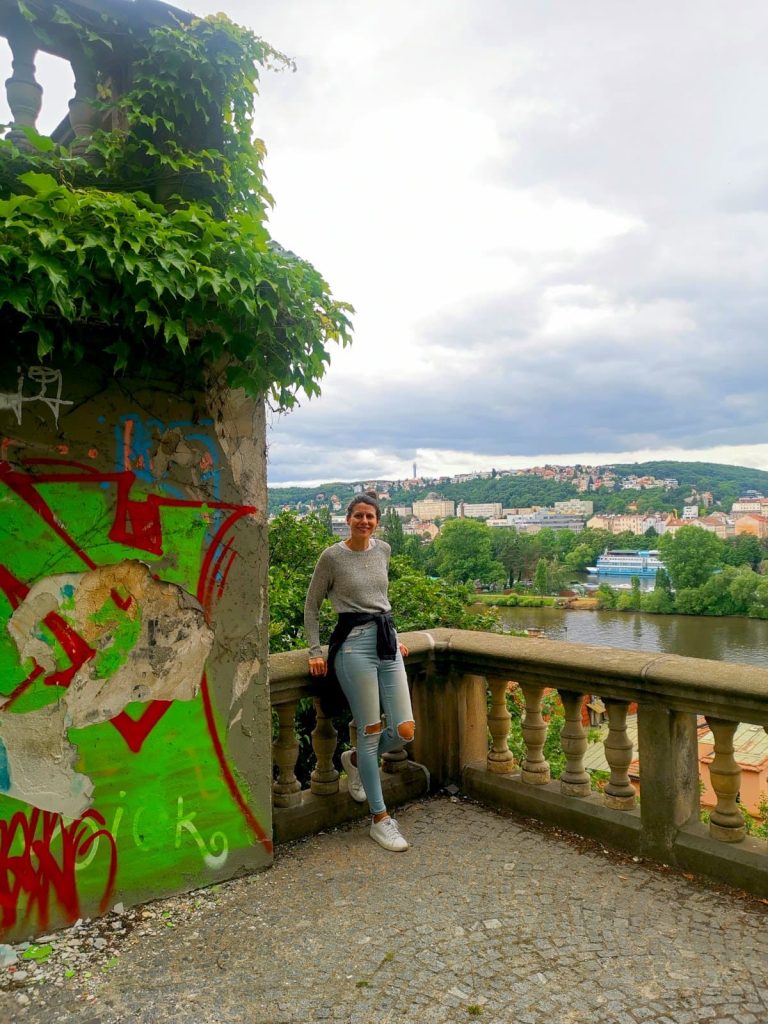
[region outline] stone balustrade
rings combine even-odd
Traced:
[[[7,100],[12,119],[8,136],[21,151],[35,148],[29,137],[29,130],[36,130],[43,101],[43,89],[36,77],[36,54],[43,52],[61,58],[71,65],[75,81],[75,91],[68,104],[69,114],[52,133],[53,139],[78,155],[86,155],[89,137],[96,128],[111,128],[111,112],[97,104],[98,85],[118,96],[130,78],[130,66],[135,54],[128,41],[127,27],[140,34],[159,24],[171,24],[179,18],[188,19],[188,15],[162,3],[150,7],[136,5],[128,0],[78,0],[77,4],[62,0],[55,4],[34,6],[26,10],[19,0],[0,0],[0,34],[7,39],[12,55],[12,73],[5,83]]]
[[[52,141],[95,166],[100,158],[90,144],[95,131],[126,131],[125,116],[116,101],[131,87],[134,64],[145,55],[147,39],[153,30],[193,22],[193,15],[158,0],[145,4],[127,0],[61,0],[47,5],[39,0],[26,6],[21,0],[0,0],[0,34],[7,39],[12,55],[12,75],[4,82],[12,121],[6,136],[20,152],[32,152],[39,147],[32,134],[39,131],[38,121],[44,98],[43,89],[37,79],[36,60],[41,51],[69,62],[74,76],[74,94],[68,101],[68,114],[51,133]],[[177,195],[186,199],[211,198],[211,187],[205,176],[193,170],[182,172],[163,165],[145,154],[140,175],[126,182],[99,179],[104,187],[139,188],[161,203]],[[200,89],[203,101],[210,109],[204,125],[195,124],[191,137],[176,136],[174,143],[195,150],[214,150],[220,146],[221,126],[226,116],[222,99]],[[73,172],[77,183],[87,180],[87,173],[78,168]],[[227,40],[225,32],[214,45],[226,50]]]
[[[403,750],[385,768],[385,781],[390,780],[387,802],[396,803],[424,791],[425,774],[413,762],[427,766],[434,789],[454,782],[467,795],[497,808],[514,810],[647,858],[703,874],[764,896],[768,895],[768,844],[748,836],[738,802],[741,770],[734,757],[733,736],[740,721],[768,727],[768,670],[747,666],[553,641],[455,630],[442,629],[403,635],[410,652],[406,662],[417,724],[410,762]],[[272,701],[280,721],[274,756],[278,771],[274,791],[276,837],[280,840],[328,826],[367,810],[351,803],[332,763],[336,739],[333,723],[318,713],[311,743],[317,760],[308,791],[302,791],[293,771],[299,751],[293,721],[299,699],[309,693],[306,653],[297,651],[271,658]],[[599,695],[607,706],[608,730],[603,749],[611,773],[602,791],[593,791],[584,764],[588,733],[582,723],[582,708],[586,695]],[[547,689],[558,691],[566,714],[560,740],[567,764],[555,782],[543,753],[547,730],[541,706]],[[704,715],[716,743],[709,777],[718,800],[707,825],[700,822],[697,718]],[[521,728],[526,752],[518,765],[509,749],[510,716],[505,698],[510,684],[519,684],[525,707]],[[627,774],[634,752],[627,731],[627,713],[631,704],[637,704],[641,799]]]

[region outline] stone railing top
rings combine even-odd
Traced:
[[[401,640],[409,647],[408,666],[431,665],[439,672],[457,671],[507,679],[627,701],[660,704],[675,710],[693,712],[727,720],[768,725],[768,670],[748,665],[691,658],[655,652],[643,652],[535,638],[446,629],[401,634]],[[271,656],[270,673],[273,703],[281,703],[307,694],[310,682],[306,649]]]
[[[129,26],[134,30],[146,31],[153,27],[189,21],[192,15],[171,5],[154,0],[57,0],[56,4],[31,1],[26,5],[33,15],[33,21],[23,17],[19,0],[0,0],[0,35],[10,35],[24,28],[34,40],[36,48],[68,60],[80,54],[79,46],[72,49],[77,30],[76,25],[92,23],[98,34],[108,38],[122,26]],[[57,14],[57,8],[71,17],[74,25],[69,24]],[[106,54],[107,50],[92,39],[88,41],[92,49],[101,50]],[[118,52],[112,55],[113,61],[118,62],[127,56]]]

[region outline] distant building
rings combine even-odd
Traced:
[[[630,532],[639,536],[643,535],[652,527],[659,534],[665,533],[666,525],[664,519],[659,515],[644,513],[634,513],[630,514],[607,514],[597,515],[588,520],[586,525],[588,529],[602,529],[618,535],[623,532]]]
[[[739,500],[734,502],[731,509],[732,515],[737,516],[753,513],[760,514],[768,514],[768,499],[760,497],[741,497]]]
[[[554,502],[554,511],[562,514],[582,517],[586,519],[593,514],[594,508],[594,503],[588,500],[574,498],[566,501]]]
[[[740,516],[735,523],[735,533],[737,536],[743,534],[749,534],[761,539],[768,537],[768,516],[760,514],[753,513]]]
[[[499,518],[502,514],[502,502],[469,504],[471,503],[460,502],[457,509],[457,515],[461,518],[471,518],[480,519]]]
[[[414,502],[412,506],[412,511],[414,516],[421,520],[433,520],[436,518],[449,518],[455,516],[455,504],[453,500],[444,499],[435,497],[436,498],[427,498]]]
[[[347,524],[345,516],[331,515],[331,531],[334,536],[346,538],[349,534],[349,525]]]
[[[429,542],[433,541],[439,533],[439,528],[433,523],[414,520],[409,523],[403,525],[403,530],[404,534],[411,535],[419,537],[422,541]]]
[[[683,520],[689,520],[698,519],[699,513],[698,505],[685,505],[683,508],[683,514],[682,516]]]

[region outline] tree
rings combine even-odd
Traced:
[[[24,22],[32,50],[51,46],[51,34],[64,22],[88,73],[111,83],[95,105],[108,105],[116,130],[96,130],[83,139],[84,154],[30,131],[23,149],[11,136],[0,141],[0,301],[6,357],[29,362],[52,354],[64,364],[93,363],[110,372],[152,377],[153,363],[172,373],[176,381],[210,389],[209,374],[285,410],[296,404],[298,391],[316,396],[329,359],[326,344],[350,341],[349,305],[334,300],[325,281],[313,267],[269,238],[266,213],[272,202],[263,174],[264,144],[253,135],[252,107],[261,67],[292,64],[263,41],[223,16],[180,20],[145,31],[141,19],[118,17],[117,6],[101,18],[86,10],[83,19],[52,4],[36,4]]]
[[[381,523],[381,532],[384,540],[390,545],[393,557],[405,553],[406,541],[401,518],[393,508],[389,508],[384,514]]]
[[[546,559],[540,558],[537,562],[533,580],[533,587],[535,594],[544,595],[548,593],[548,564]]]
[[[595,595],[598,603],[598,608],[602,610],[611,610],[616,608],[618,600],[618,593],[606,583],[599,585]]]
[[[394,556],[390,564],[390,581],[389,596],[398,630],[402,632],[413,630],[449,627],[499,632],[500,626],[497,615],[486,612],[478,614],[467,611],[473,595],[470,587],[440,579],[431,579],[418,570],[406,556]]]
[[[705,583],[712,573],[723,564],[726,549],[724,543],[714,534],[700,527],[694,526],[684,526],[679,529],[674,536],[666,534],[660,540],[659,548],[674,588],[678,592],[685,589],[698,587]]]
[[[319,516],[311,515],[300,519],[295,513],[283,512],[274,519],[269,528],[270,561],[269,570],[270,600],[270,653],[306,646],[303,630],[303,609],[308,586],[319,555],[334,539]],[[335,617],[325,604],[320,613],[321,637],[324,643],[327,639]]]
[[[565,556],[565,564],[571,571],[584,571],[588,565],[593,564],[594,555],[591,546],[587,543],[580,542]]]
[[[736,566],[747,565],[756,571],[764,557],[764,553],[758,538],[750,534],[742,534],[728,541],[724,559],[727,564]]]
[[[485,583],[502,582],[506,575],[504,566],[494,558],[490,528],[485,524],[476,520],[466,519],[456,519],[445,522],[440,533],[433,543],[437,570],[440,576],[454,582],[471,582],[477,580]]]
[[[534,538],[521,533],[513,528],[493,528],[491,532],[492,548],[495,559],[501,563],[507,572],[507,578],[509,585],[513,585],[516,581],[529,578],[535,562]]]
[[[631,588],[629,592],[624,591],[618,595],[617,608],[622,611],[636,611],[641,609],[642,597],[639,577],[633,576],[631,580]]]

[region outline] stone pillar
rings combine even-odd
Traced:
[[[491,692],[491,706],[488,716],[488,726],[492,739],[492,746],[487,757],[487,769],[492,772],[502,774],[514,772],[516,767],[513,755],[508,746],[508,740],[510,728],[510,715],[506,705],[506,696],[508,681],[505,677],[489,677],[488,681]]]
[[[582,763],[588,744],[586,730],[582,722],[581,717],[584,694],[567,691],[559,691],[565,714],[565,721],[561,731],[561,745],[566,757],[566,766],[560,778],[560,790],[565,795],[583,797],[588,796],[591,790],[590,779]]]
[[[293,806],[301,802],[301,786],[294,772],[299,750],[298,740],[295,730],[295,717],[298,701],[292,701],[276,707],[279,723],[278,737],[273,746],[273,759],[278,768],[278,777],[273,783],[273,805],[281,807]]]
[[[636,793],[628,774],[628,768],[632,761],[633,745],[628,735],[626,725],[628,704],[606,698],[605,704],[609,723],[609,731],[604,743],[605,756],[611,771],[610,778],[603,791],[606,806],[619,810],[630,810],[636,805]]]
[[[31,33],[25,26],[20,26],[7,37],[13,55],[12,76],[5,81],[8,105],[12,115],[12,126],[8,137],[19,149],[28,150],[34,149],[22,129],[35,127],[42,103],[42,88],[36,80],[34,60],[37,48]]]
[[[737,802],[741,779],[741,769],[734,757],[733,739],[738,723],[707,717],[707,722],[714,736],[714,759],[710,766],[710,779],[717,798],[717,806],[710,814],[710,835],[722,842],[740,842],[746,837],[746,829],[744,819]]]
[[[523,782],[534,785],[541,785],[549,783],[551,778],[550,767],[543,755],[543,748],[546,740],[548,727],[542,716],[541,711],[544,688],[538,684],[519,684],[525,699],[526,710],[522,725],[522,732],[526,747],[526,756],[522,766],[521,778]]]
[[[640,805],[642,826],[641,839],[642,849],[645,854],[662,861],[669,861],[677,834],[681,827],[698,817],[699,803],[698,749],[695,713],[675,711],[658,704],[642,704],[639,709],[638,722],[641,793]]]
[[[484,676],[466,673],[460,676],[458,686],[459,772],[467,765],[484,761],[488,755],[487,683]]]
[[[75,136],[75,140],[71,147],[73,155],[84,156],[97,122],[97,112],[94,105],[96,94],[96,88],[95,79],[92,67],[86,59],[82,58],[72,65],[75,72],[75,95],[69,102],[69,115],[70,125]]]
[[[335,751],[337,742],[337,733],[333,725],[332,720],[323,714],[320,699],[313,699],[316,715],[316,724],[311,736],[312,745],[316,758],[316,766],[310,776],[310,788],[312,793],[319,795],[329,795],[339,791],[339,774],[333,763],[333,755]]]

